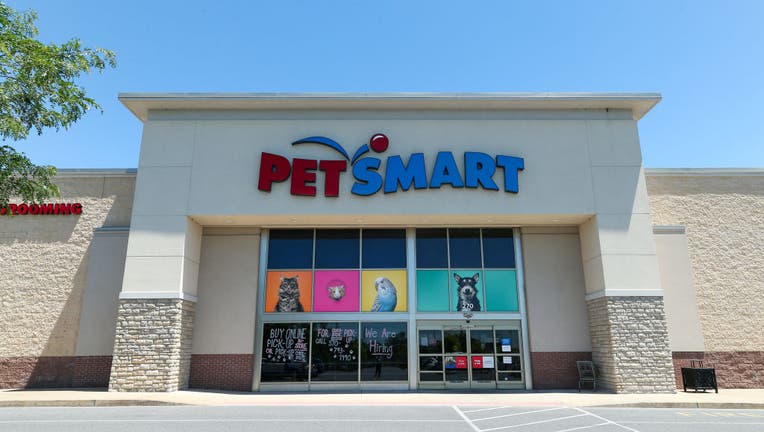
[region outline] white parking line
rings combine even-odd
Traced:
[[[580,408],[574,408],[577,410],[581,412],[585,413],[608,423],[627,430],[633,432],[640,432],[636,430],[615,422],[585,410]]]
[[[451,407],[464,419],[464,421],[469,425],[477,432],[481,432],[481,430],[457,407],[455,405]]]
[[[533,425],[552,422],[557,421],[574,418],[586,416],[589,414],[578,414],[576,415],[568,416],[557,418],[538,421],[520,424],[493,428],[485,429],[480,430],[480,432],[487,432],[496,430],[507,429]]]
[[[535,413],[551,411],[560,410],[566,409],[566,407],[558,407],[556,408],[552,408],[536,410],[528,411],[517,413],[508,414],[489,417],[476,419],[472,419],[472,421],[478,421],[489,420],[499,418],[509,417]]]
[[[486,411],[502,409],[509,408],[511,408],[511,406],[497,406],[499,407],[495,407],[478,409],[463,411],[462,412],[466,414],[466,413],[470,413]]]
[[[579,430],[588,429],[611,424],[609,422],[605,422],[603,423],[596,424],[594,425],[584,426],[567,429],[556,431],[554,432],[569,432]]]

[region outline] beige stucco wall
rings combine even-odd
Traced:
[[[764,350],[764,254],[761,247],[764,243],[764,175],[732,175],[728,176],[694,175],[651,175],[648,171],[647,184],[653,223],[657,225],[680,225],[685,227],[706,351],[755,351]]]
[[[117,314],[119,303],[118,299],[123,277],[128,237],[128,228],[123,228],[103,228],[96,231],[92,241],[91,251],[89,255],[86,285],[82,303],[82,309],[77,340],[76,355],[81,356],[93,355],[97,356],[112,355],[114,346]]]
[[[134,174],[116,170],[110,173],[82,173],[61,171],[55,182],[61,189],[61,198],[52,202],[81,202],[84,211],[78,216],[4,216],[0,218],[0,337],[0,357],[74,355],[75,351],[90,250],[95,229],[104,226],[129,226],[134,190]]]
[[[671,351],[704,351],[705,349],[698,310],[696,291],[694,286],[686,236],[681,227],[656,227],[654,235],[660,272],[661,284],[664,290],[664,305]]]
[[[579,235],[577,227],[523,228],[522,233],[522,241],[525,284],[529,326],[530,345],[533,352],[589,352],[591,347],[585,293],[585,287]]]
[[[252,354],[254,350],[254,338],[260,243],[259,229],[234,229],[206,228],[202,237],[198,290],[192,349],[193,354]]]

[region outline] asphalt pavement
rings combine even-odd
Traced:
[[[166,432],[247,431],[288,432],[296,431],[329,432],[345,431],[402,432],[477,432],[508,431],[561,432],[584,431],[598,432],[617,431],[659,432],[764,431],[764,410],[724,409],[620,408],[548,406],[479,406],[450,405],[344,406],[340,405],[324,406],[217,406],[91,407],[28,407],[0,408],[0,432],[21,432],[157,431]]]

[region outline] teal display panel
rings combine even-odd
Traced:
[[[485,270],[485,279],[484,283],[486,303],[485,311],[506,311],[515,312],[519,310],[518,304],[516,270]]]
[[[416,274],[417,276],[417,308],[419,312],[445,312],[449,311],[449,272],[446,270],[418,270]]]

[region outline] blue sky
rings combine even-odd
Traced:
[[[118,92],[195,92],[452,91],[456,92],[495,91],[658,91],[664,98],[639,124],[645,167],[764,167],[764,111],[759,104],[764,95],[764,1],[484,1],[220,1],[214,2],[139,0],[129,1],[41,1],[5,1],[17,10],[36,9],[41,40],[60,43],[76,35],[87,46],[105,47],[118,53],[118,68],[84,78],[80,82],[103,107],[104,113],[92,112],[67,131],[50,130],[13,145],[39,163],[66,168],[118,168],[137,166],[142,124],[117,101]]]

